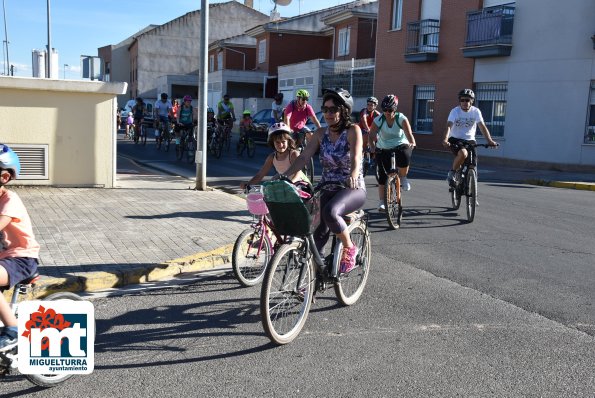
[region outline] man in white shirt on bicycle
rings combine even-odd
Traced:
[[[470,89],[462,89],[458,95],[460,105],[452,109],[448,117],[447,126],[443,141],[443,147],[450,148],[455,157],[451,169],[448,173],[447,180],[451,186],[454,186],[456,172],[463,164],[468,155],[468,150],[458,144],[467,142],[475,144],[476,129],[478,125],[489,146],[494,147],[499,146],[492,138],[488,129],[484,122],[481,111],[473,105],[475,98],[474,92]],[[474,155],[473,159],[477,159]]]

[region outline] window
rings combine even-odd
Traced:
[[[222,51],[218,53],[217,58],[217,70],[222,70],[224,69],[223,58],[223,51]]]
[[[415,86],[414,119],[414,130],[417,132],[424,132],[431,133],[433,129],[433,117],[435,97],[435,85],[419,85]]]
[[[351,28],[344,28],[339,30],[338,45],[337,55],[340,56],[345,56],[349,54],[350,29]]]
[[[399,30],[401,29],[402,21],[402,0],[393,0],[391,27],[392,30]]]
[[[214,72],[214,55],[210,55],[209,58],[209,72]]]
[[[493,137],[503,137],[505,124],[506,106],[507,83],[476,83],[476,106],[481,110],[484,121],[490,132]]]
[[[266,39],[259,41],[258,48],[258,62],[260,63],[264,63],[266,60]]]
[[[590,98],[587,119],[588,121],[585,136],[584,143],[595,144],[595,81],[592,80],[590,90]]]

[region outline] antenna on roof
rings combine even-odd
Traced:
[[[277,10],[277,5],[284,6],[286,6],[290,4],[292,0],[271,0],[275,5],[272,11],[271,12],[270,17],[271,21],[277,21],[281,19],[280,14]]]

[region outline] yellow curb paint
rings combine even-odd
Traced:
[[[146,281],[156,281],[168,277],[179,274],[180,272],[180,267],[175,264],[159,264],[146,272]]]

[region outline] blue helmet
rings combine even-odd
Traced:
[[[4,144],[0,144],[0,169],[5,169],[11,172],[13,180],[19,177],[21,169],[20,161],[18,155],[10,148]]]

